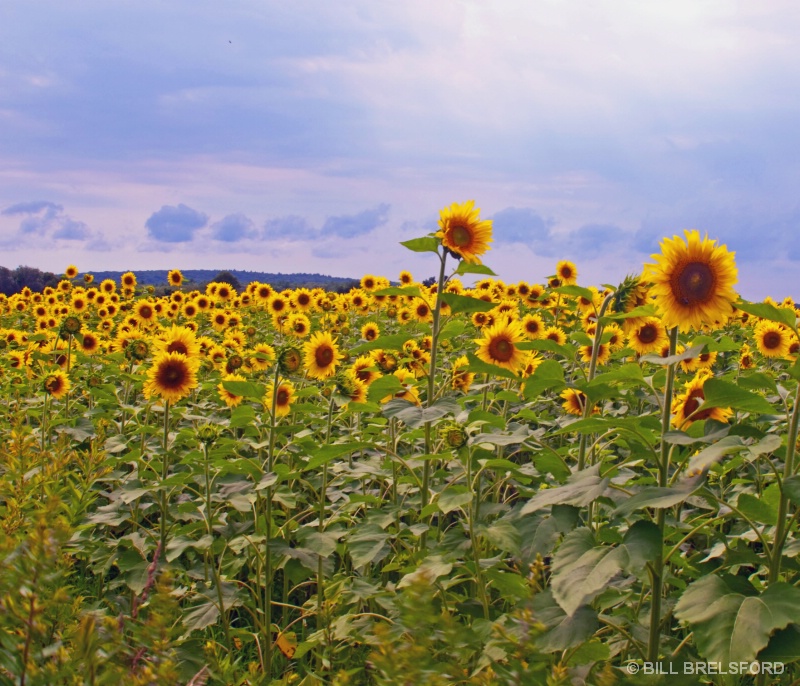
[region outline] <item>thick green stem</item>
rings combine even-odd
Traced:
[[[440,330],[440,319],[442,298],[445,282],[445,271],[447,252],[443,251],[440,256],[440,267],[437,285],[436,301],[433,313],[431,352],[428,380],[428,386],[425,406],[429,407],[433,404],[435,395],[435,382],[438,352],[438,341]],[[423,466],[423,475],[420,499],[420,512],[424,511],[429,502],[429,487],[431,464],[431,459],[425,459]],[[425,444],[425,454],[430,455],[432,451],[432,427],[431,422],[427,421],[424,426]],[[420,548],[425,549],[427,542],[427,532],[423,532],[420,538]]]
[[[772,584],[778,580],[780,573],[784,540],[786,535],[786,526],[789,503],[785,488],[782,487],[778,510],[778,517],[774,537],[769,572],[769,583]],[[798,424],[800,420],[800,382],[797,389],[789,425],[788,439],[783,477],[783,483],[794,474],[794,460],[796,452],[796,445],[798,434]]]
[[[264,584],[263,605],[265,630],[264,643],[264,662],[268,675],[271,671],[272,653],[272,589],[273,579],[271,553],[272,492],[272,486],[268,486],[265,490],[264,519]],[[279,365],[275,364],[270,414],[270,436],[265,470],[268,474],[273,470],[274,449],[276,437],[276,426],[277,396],[279,384]]]
[[[160,507],[161,511],[160,524],[160,541],[162,550],[166,550],[167,527],[168,511],[168,495],[165,483],[168,477],[169,467],[168,438],[169,434],[169,413],[170,405],[169,401],[164,401],[164,417],[163,440],[162,473],[162,480],[160,498]]]
[[[648,661],[655,663],[658,659],[660,648],[661,614],[663,586],[664,554],[665,508],[657,510],[657,518],[656,522],[659,532],[659,546],[657,556],[651,567],[652,586],[651,593],[651,610],[648,647]],[[670,429],[672,399],[675,373],[675,363],[668,365],[662,412],[662,426],[658,472],[659,486],[664,487],[668,486],[669,475],[670,445],[665,439],[665,435]],[[678,330],[676,326],[670,332],[670,356],[674,355],[677,347]]]

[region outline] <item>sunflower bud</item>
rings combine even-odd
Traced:
[[[280,371],[285,374],[293,374],[298,372],[302,365],[303,361],[301,351],[296,347],[290,345],[279,351],[277,359],[278,366]]]
[[[449,422],[440,426],[438,431],[440,439],[444,442],[447,447],[454,449],[462,447],[467,441],[468,435],[462,426],[454,422]]]
[[[144,339],[134,339],[128,343],[124,350],[126,358],[130,361],[143,361],[149,356],[149,345]]]
[[[244,362],[243,358],[237,354],[232,354],[226,362],[226,373],[230,374],[234,372],[242,367]]]
[[[204,424],[198,428],[197,433],[199,441],[206,445],[210,445],[216,441],[220,434],[220,430],[219,426],[212,424]]]
[[[80,332],[82,327],[82,324],[79,318],[71,314],[70,316],[66,317],[62,323],[60,335],[65,339]]]

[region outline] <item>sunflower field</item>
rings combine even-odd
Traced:
[[[135,273],[98,283],[71,265],[57,287],[0,298],[0,424],[0,685],[394,684],[433,685],[800,684],[800,479],[797,455],[800,412],[800,340],[794,301],[752,303],[739,299],[734,254],[696,230],[666,239],[643,271],[614,286],[581,287],[576,266],[565,259],[540,283],[505,283],[482,261],[492,242],[492,228],[471,201],[442,209],[438,231],[402,244],[428,258],[439,277],[428,287],[404,271],[395,279],[366,274],[359,288],[343,294],[301,288],[278,292],[267,283],[251,283],[239,293],[224,282],[193,291],[173,269],[167,296],[137,286]]]

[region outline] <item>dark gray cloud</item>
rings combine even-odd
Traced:
[[[317,235],[317,231],[308,222],[304,217],[297,215],[289,215],[282,217],[274,218],[267,220],[264,224],[262,236],[266,240],[303,240],[312,238]]]
[[[353,215],[345,215],[328,217],[322,227],[320,233],[321,237],[334,236],[345,238],[352,238],[366,234],[387,223],[390,204],[382,203],[376,207]]]
[[[213,239],[220,241],[232,243],[256,237],[257,233],[253,221],[245,215],[241,213],[237,213],[228,215],[221,220],[211,225],[211,235]]]
[[[170,206],[166,205],[149,217],[145,224],[150,237],[161,242],[174,243],[191,241],[196,231],[208,224],[208,216],[181,203],[177,206]]]

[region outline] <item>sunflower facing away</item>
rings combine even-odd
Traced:
[[[516,347],[516,344],[522,342],[525,338],[521,325],[517,322],[499,322],[485,330],[484,338],[474,340],[479,346],[476,354],[482,361],[499,366],[514,372],[521,368],[525,360],[525,355],[523,351]]]
[[[175,402],[189,395],[193,389],[198,386],[197,374],[198,362],[180,353],[172,352],[158,355],[147,373],[147,380],[142,390],[147,398],[157,395],[167,402]]]
[[[309,377],[316,379],[323,380],[333,375],[340,360],[344,357],[339,351],[331,335],[327,332],[317,332],[303,347],[305,364]]]
[[[733,313],[732,303],[738,298],[733,288],[737,281],[737,270],[734,260],[734,254],[707,237],[701,238],[697,230],[685,230],[685,239],[676,235],[671,239],[664,239],[661,244],[661,254],[652,255],[657,263],[646,265],[646,274],[653,283],[651,292],[667,328],[678,327],[683,331],[726,322]]]
[[[474,199],[463,203],[454,203],[450,206],[441,210],[439,221],[440,230],[434,235],[442,240],[442,245],[457,256],[472,264],[481,264],[480,255],[484,254],[489,248],[489,244],[492,240],[492,220],[480,220],[479,215],[480,210],[474,207]]]

